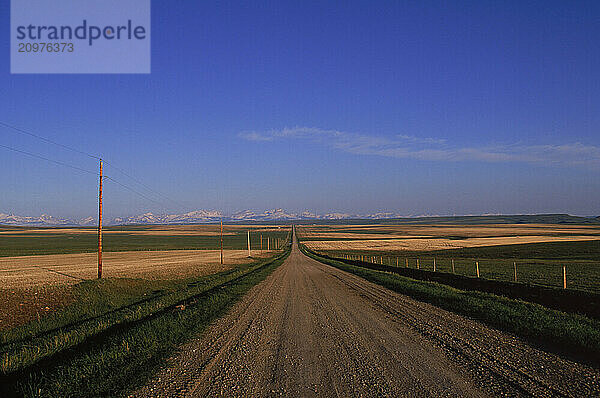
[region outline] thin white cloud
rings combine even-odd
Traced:
[[[272,141],[276,138],[270,135],[262,134],[255,132],[250,132],[248,133],[240,133],[239,136],[247,140],[252,141]]]
[[[579,165],[593,167],[600,167],[600,147],[577,142],[558,145],[493,145],[477,147],[461,147],[449,145],[445,139],[398,134],[392,137],[376,136],[315,128],[303,127],[296,127],[262,132],[246,132],[238,134],[241,138],[251,141],[264,142],[288,139],[299,139],[310,140],[348,153],[420,160],[457,162],[462,161],[503,162],[519,162],[560,165]]]

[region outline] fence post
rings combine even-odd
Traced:
[[[516,262],[513,262],[514,270],[514,282],[517,282],[517,269]]]
[[[420,269],[419,264],[419,260],[417,257],[416,262],[416,268],[419,269]]]
[[[408,262],[408,258],[406,258],[405,261],[405,267],[408,268],[409,266]]]
[[[563,289],[567,289],[567,284],[566,269],[566,265],[563,265]]]
[[[455,273],[455,270],[454,259],[451,260],[452,268],[452,273]]]
[[[248,251],[248,257],[251,257],[251,250],[250,237],[250,233],[249,229],[247,235]]]
[[[436,260],[434,256],[433,263],[433,272],[436,272]]]
[[[479,264],[477,260],[476,262],[476,268],[477,278],[481,277],[480,276],[479,269]]]

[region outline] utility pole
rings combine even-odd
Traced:
[[[98,236],[98,279],[102,279],[102,198],[103,176],[103,163],[100,159],[100,165],[99,188],[99,213]]]
[[[251,257],[250,239],[250,232],[249,229],[247,234],[248,238],[248,257]]]
[[[222,266],[223,262],[223,225],[222,220],[221,218],[220,225],[220,263]]]

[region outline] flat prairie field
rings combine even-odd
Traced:
[[[158,290],[185,288],[188,281],[199,281],[228,270],[251,265],[280,253],[276,248],[277,243],[282,244],[289,234],[291,228],[277,225],[224,225],[223,232],[224,264],[220,264],[220,225],[137,225],[108,227],[103,230],[103,279],[97,283],[97,228],[65,227],[53,228],[0,226],[0,330],[4,330],[36,320],[44,319],[51,314],[58,313],[78,302],[106,297],[118,307],[118,303],[145,297]],[[251,239],[251,257],[247,257],[248,231]]]
[[[368,239],[321,241],[309,241],[305,243],[308,248],[312,250],[323,251],[380,251],[384,252],[395,251],[427,251],[492,246],[523,244],[556,242],[579,241],[593,241],[600,240],[600,236],[581,236],[577,235],[569,236],[533,236],[516,236],[473,238],[455,239],[428,237],[403,238],[385,239]]]
[[[220,225],[134,225],[105,227],[103,235],[103,279],[105,283],[95,284],[97,276],[97,229],[92,227],[60,227],[56,228],[0,226],[0,330],[23,324],[35,319],[40,319],[68,305],[83,293],[94,295],[109,287],[117,289],[113,295],[137,297],[152,293],[156,289],[173,288],[192,280],[200,280],[230,269],[255,263],[279,253],[273,249],[287,238],[291,228],[277,225],[223,225],[224,266],[220,264]],[[247,257],[248,231],[251,239],[251,258]]]
[[[103,231],[103,251],[108,252],[144,251],[153,250],[216,250],[220,248],[220,225],[154,225],[150,226],[136,225],[106,227]],[[49,254],[91,253],[97,251],[97,228],[77,227],[41,228],[0,226],[0,257],[8,257]],[[282,241],[288,236],[290,228],[285,226],[237,225],[228,225],[223,227],[223,248],[230,250],[241,250],[247,248],[247,233],[250,232],[252,249],[261,249],[261,236],[264,250],[278,240]]]
[[[431,239],[438,238],[454,240],[473,238],[496,237],[510,237],[533,236],[541,237],[580,236],[593,236],[600,240],[600,225],[572,225],[550,224],[493,224],[471,225],[403,225],[376,224],[372,225],[322,225],[304,226],[297,228],[303,240],[341,240],[374,239],[405,239],[424,238]]]
[[[477,277],[477,267],[482,278],[530,283],[558,287],[563,287],[563,265],[566,269],[568,288],[600,292],[600,225],[522,224],[444,225],[386,225],[311,225],[297,228],[299,238],[308,249],[334,257],[343,257],[395,266],[409,266],[426,270],[441,272],[450,272],[473,277]]]
[[[252,251],[252,258],[248,258],[248,250],[224,250],[224,265],[220,264],[220,250],[170,250],[168,251],[147,251],[107,252],[103,254],[103,278],[136,278],[152,280],[159,280],[182,279],[208,275],[226,270],[236,265],[247,264],[262,258],[270,257],[274,252],[261,251]],[[2,289],[25,288],[46,285],[56,285],[73,284],[88,279],[93,279],[97,277],[97,253],[79,253],[77,254],[64,254],[10,257],[0,257],[0,285]]]

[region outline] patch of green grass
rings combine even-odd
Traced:
[[[144,302],[186,287],[185,281],[155,281],[139,279],[119,278],[107,278],[99,280],[86,280],[70,287],[70,303],[56,312],[28,323],[24,325],[0,332],[0,353],[6,352],[8,345],[16,341],[29,340],[55,329],[69,327],[93,318],[102,316],[109,313],[126,307],[133,304]]]
[[[540,305],[506,298],[487,293],[461,290],[433,282],[420,281],[384,272],[367,269],[320,257],[304,250],[306,254],[317,260],[354,274],[392,290],[432,304],[436,306],[480,321],[493,327],[512,333],[544,348],[590,361],[596,364],[600,363],[600,321],[573,314],[569,314],[546,308]]]
[[[4,335],[0,358],[0,396],[64,397],[75,396],[118,396],[143,382],[173,349],[191,337],[202,332],[208,324],[221,315],[254,285],[262,280],[282,262],[289,252],[280,257],[266,262],[242,266],[228,271],[180,283],[166,284],[140,283],[123,280],[92,281],[80,287],[85,302],[75,304],[53,318],[42,319],[40,325],[28,325]]]

